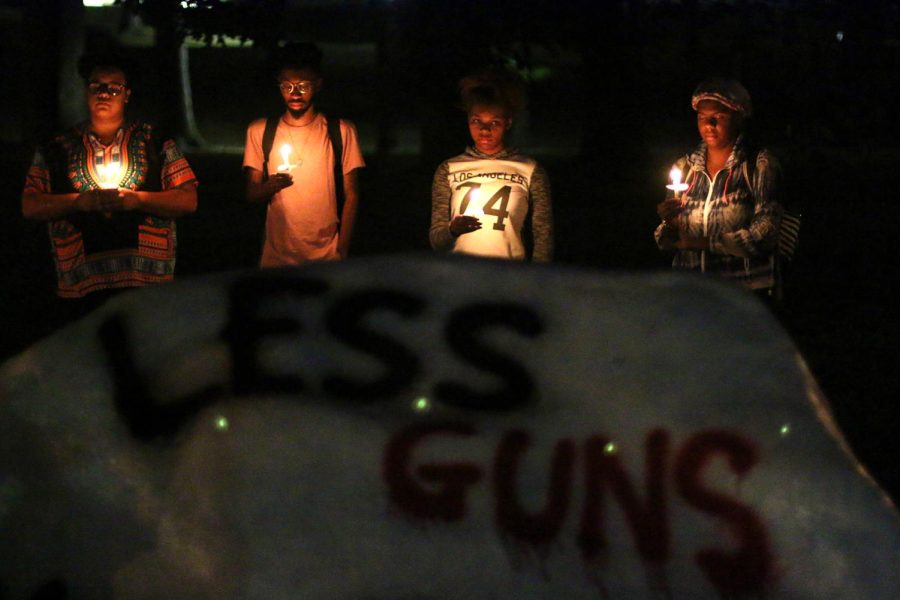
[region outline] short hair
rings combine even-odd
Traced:
[[[502,108],[510,117],[514,116],[524,108],[525,100],[524,83],[518,75],[506,69],[494,67],[486,67],[462,78],[459,83],[459,89],[463,109],[467,112],[471,112],[474,107],[479,105]]]
[[[277,49],[272,61],[273,72],[276,77],[282,70],[287,69],[299,70],[306,69],[311,70],[321,77],[322,75],[322,67],[323,53],[321,49],[314,44],[306,42],[293,42],[285,45]]]
[[[84,81],[87,83],[92,72],[98,69],[103,70],[120,70],[125,76],[126,81],[129,81],[134,72],[134,67],[132,61],[119,51],[113,50],[106,50],[106,51],[86,53],[79,58],[77,66],[78,72]]]

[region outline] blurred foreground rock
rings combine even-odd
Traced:
[[[900,596],[900,521],[895,510],[846,448],[823,397],[788,337],[755,299],[713,282],[667,274],[631,276],[472,260],[422,257],[368,259],[282,271],[243,271],[128,293],[8,362],[0,370],[0,598],[27,598],[52,588],[68,598],[563,598],[726,597],[887,599]]]

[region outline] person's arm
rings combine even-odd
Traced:
[[[657,246],[660,250],[669,251],[679,249],[689,249],[688,246],[702,243],[683,236],[681,229],[684,207],[683,203],[684,198],[676,199],[674,190],[667,192],[665,199],[657,205],[656,210],[661,222],[654,231],[654,238]],[[672,166],[672,171],[677,170],[684,174],[686,170],[685,181],[690,177],[690,169],[688,169],[688,157],[685,156],[676,161]],[[706,249],[705,246],[696,249]]]
[[[243,166],[245,174],[245,199],[250,202],[269,202],[276,193],[293,184],[292,176],[288,173],[277,173],[265,178],[263,171],[266,166],[265,158],[262,151],[262,139],[266,125],[266,119],[258,119],[250,124],[247,129],[244,151]]]
[[[752,186],[754,205],[753,215],[746,227],[730,232],[724,232],[708,238],[706,246],[701,249],[708,249],[711,253],[744,257],[763,257],[771,255],[777,247],[778,231],[783,209],[779,198],[781,173],[777,160],[765,151],[761,151],[756,164],[755,180]]]
[[[357,169],[355,169],[343,175],[344,198],[344,204],[341,216],[338,249],[341,258],[347,258],[352,238],[358,206],[359,197]]]
[[[26,219],[37,221],[47,221],[59,219],[78,212],[109,212],[120,209],[121,200],[117,190],[92,189],[83,192],[53,193],[50,184],[50,173],[42,151],[37,149],[28,171],[21,199],[21,212]]]
[[[122,201],[117,190],[109,190],[95,189],[79,193],[52,194],[33,190],[27,190],[22,194],[21,201],[22,214],[26,219],[38,221],[46,221],[58,219],[77,212],[112,212],[121,210]]]
[[[662,250],[671,250],[676,249],[676,245],[679,241],[679,233],[677,221],[665,220],[659,224],[654,232],[654,238],[659,249]]]
[[[137,210],[165,218],[175,218],[194,212],[197,206],[197,196],[194,184],[187,184],[183,187],[159,192],[135,191],[124,189],[96,189],[78,193],[54,194],[27,191],[22,194],[22,214],[27,219],[41,221],[55,220],[77,212],[116,212]]]
[[[121,189],[117,190],[120,205],[111,210],[138,211],[168,219],[174,219],[195,212],[198,204],[196,188],[198,184],[194,173],[185,157],[172,139],[164,139],[159,153],[162,164],[160,175],[161,191]]]
[[[197,208],[197,198],[196,185],[193,181],[177,187],[161,191],[134,191],[125,189],[119,190],[121,204],[118,210],[137,210],[164,218],[177,218],[195,212]],[[116,208],[106,210],[117,210]]]
[[[173,142],[167,142],[165,154],[169,161],[163,168],[163,185],[180,184],[161,191],[136,191],[125,188],[113,189],[94,189],[81,192],[55,194],[50,192],[49,175],[42,153],[37,153],[26,179],[26,185],[21,198],[22,215],[28,219],[42,221],[55,220],[77,212],[103,212],[107,213],[137,210],[165,218],[174,218],[194,212],[197,206],[196,181],[192,172],[180,152],[172,151]],[[170,178],[169,168],[174,168],[178,173],[178,178]]]
[[[681,200],[677,200],[673,197],[668,197],[657,206],[657,212],[662,222],[656,228],[654,235],[657,246],[662,250],[706,250],[709,242],[707,237],[699,237],[695,238],[685,236],[681,229],[681,224],[683,208]]]
[[[448,182],[449,166],[443,161],[436,171],[433,178],[431,195],[432,199],[431,224],[429,234],[429,240],[432,248],[439,251],[448,251],[453,248],[456,237],[451,233],[449,225],[451,190]]]
[[[554,246],[553,229],[552,198],[549,179],[545,170],[540,166],[536,166],[531,178],[530,192],[532,203],[532,234],[534,246],[532,256],[533,262],[550,262],[553,257]]]
[[[680,250],[687,250],[704,251],[709,250],[710,242],[710,238],[706,236],[694,237],[686,237],[682,236],[675,240],[673,244],[673,247]]]
[[[279,173],[271,175],[263,182],[263,172],[254,168],[245,166],[245,197],[248,202],[268,202],[279,191],[293,184],[292,177],[287,173]]]
[[[446,161],[440,165],[435,173],[432,185],[432,216],[429,237],[430,243],[433,249],[438,251],[447,252],[452,250],[458,237],[481,229],[482,225],[479,219],[473,216],[459,215],[450,220],[450,201],[452,193],[448,180],[449,172],[449,167]]]

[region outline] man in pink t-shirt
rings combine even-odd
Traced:
[[[344,204],[339,216],[334,176],[334,150],[328,134],[327,118],[315,108],[315,98],[322,86],[321,66],[322,52],[313,44],[296,44],[285,48],[276,66],[278,85],[285,107],[277,127],[267,162],[263,155],[262,143],[267,119],[254,120],[248,127],[243,163],[246,179],[246,198],[252,202],[268,201],[264,243],[260,263],[261,267],[296,265],[309,261],[338,260],[347,257],[358,205],[357,169],[365,166],[354,125],[341,119],[340,128],[343,149],[341,167]]]

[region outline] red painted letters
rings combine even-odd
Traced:
[[[601,435],[590,436],[583,445],[583,475],[576,477],[577,443],[565,437],[554,443],[544,504],[539,510],[530,512],[523,507],[518,494],[520,466],[532,442],[529,432],[510,430],[500,439],[488,480],[493,495],[495,521],[498,535],[543,551],[557,538],[569,514],[575,482],[583,481],[584,493],[576,541],[586,564],[602,563],[609,550],[605,532],[607,496],[620,505],[638,554],[651,573],[659,576],[670,558],[672,542],[668,472],[671,442],[669,433],[658,428],[646,435],[643,494],[639,493],[619,454],[609,446],[609,439]],[[738,545],[734,552],[711,548],[700,550],[695,557],[698,567],[721,596],[756,594],[765,590],[771,580],[774,561],[765,525],[752,509],[733,498],[709,488],[702,478],[707,465],[717,456],[722,456],[738,478],[746,476],[758,460],[754,444],[734,433],[725,431],[702,431],[691,436],[675,454],[672,469],[675,491],[688,506],[724,522]],[[486,469],[469,461],[415,464],[415,449],[435,437],[471,438],[477,434],[474,425],[457,422],[415,423],[395,434],[385,449],[383,475],[392,505],[406,515],[421,520],[453,522],[464,519],[468,513],[467,492],[485,478]]]

